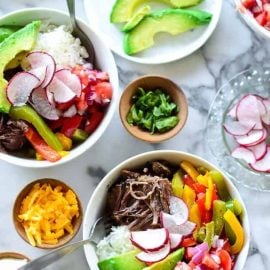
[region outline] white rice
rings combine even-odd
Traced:
[[[98,243],[96,252],[99,259],[100,260],[102,260],[110,258],[130,251],[134,249],[134,247],[131,242],[130,239],[130,231],[129,231],[127,226],[120,226],[116,227],[112,227],[112,232],[102,240]]]
[[[38,36],[37,42],[34,50],[40,50],[45,51],[52,55],[59,66],[64,66],[73,67],[77,64],[85,64],[84,58],[88,58],[88,54],[86,50],[81,44],[80,40],[72,36],[71,32],[67,26],[63,25],[58,27],[49,25],[44,25],[41,31]],[[47,30],[43,31],[45,27]]]

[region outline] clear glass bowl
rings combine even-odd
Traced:
[[[237,159],[233,158],[230,154],[234,146],[233,140],[231,138],[223,129],[223,124],[228,116],[226,115],[236,102],[243,96],[247,94],[257,94],[264,97],[270,97],[270,68],[268,67],[255,66],[237,75],[220,88],[209,110],[206,128],[206,143],[212,155],[215,157],[218,164],[226,173],[230,175],[233,180],[251,189],[262,191],[270,191],[270,173],[262,173],[254,171],[246,164]]]

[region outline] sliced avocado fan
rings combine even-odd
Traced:
[[[116,1],[112,9],[110,16],[110,21],[113,23],[117,23],[128,22],[132,17],[137,8],[142,4],[147,4],[145,3],[150,2],[150,0],[116,0]],[[175,8],[183,8],[197,5],[198,4],[204,0],[157,0],[155,1],[160,2],[168,5]]]
[[[24,51],[30,51],[34,47],[37,37],[41,23],[41,21],[34,21],[29,24],[5,38],[0,44],[0,112],[8,113],[11,105],[6,96],[5,90],[8,82],[4,78],[4,72],[5,68],[10,61],[18,54]]]
[[[127,33],[125,34],[124,41],[124,50],[127,54],[132,55],[142,51],[153,46],[154,44],[154,39],[155,35],[161,32],[165,32],[173,35],[177,35],[198,27],[202,25],[208,24],[211,20],[213,14],[207,12],[198,10],[176,9],[165,9],[167,10],[157,11],[145,16],[139,23],[137,26]]]

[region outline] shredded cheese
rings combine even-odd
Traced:
[[[48,184],[44,184],[36,183],[32,189],[22,202],[18,218],[22,223],[29,241],[32,246],[44,244],[50,244],[52,245],[57,244],[59,239],[67,233],[69,234],[73,234],[73,219],[79,217],[79,208],[76,196],[70,189],[65,193],[60,185],[53,188]]]

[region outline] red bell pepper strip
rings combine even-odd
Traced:
[[[95,131],[95,130],[98,126],[102,120],[104,116],[104,112],[100,111],[96,111],[96,112],[92,114],[88,120],[88,121],[85,127],[85,131],[90,134],[91,133]]]
[[[71,138],[76,129],[79,128],[82,122],[83,118],[83,116],[77,115],[74,116],[69,118],[64,118],[63,125],[61,131],[64,135],[70,138]]]
[[[206,197],[204,193],[200,193],[199,195],[198,193],[198,199],[196,201],[198,205],[201,215],[201,219],[202,223],[207,223],[211,221],[212,219],[212,211],[210,210],[206,210],[205,205],[205,201]]]
[[[215,270],[219,270],[220,268],[219,266],[215,261],[210,255],[210,253],[209,255],[208,253],[204,255],[202,262],[202,264],[208,267],[208,269]]]
[[[218,255],[220,259],[222,268],[224,269],[222,270],[231,270],[232,268],[232,260],[230,255],[226,250],[222,249],[219,252],[218,250]]]
[[[41,137],[33,128],[29,127],[28,128],[24,133],[25,136],[32,145],[37,152],[45,159],[52,162],[55,162],[61,159],[61,155],[56,151],[46,144],[46,143]]]
[[[197,244],[196,240],[192,237],[186,237],[188,238],[184,238],[181,243],[181,247],[189,247],[197,245]]]

